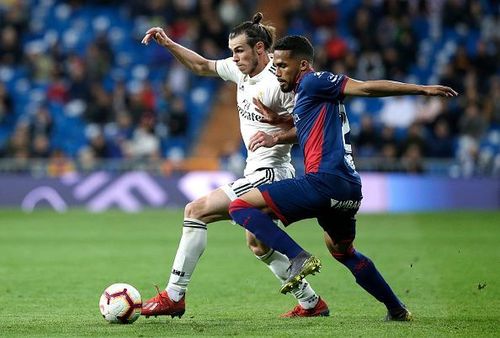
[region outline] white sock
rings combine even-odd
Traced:
[[[287,269],[291,265],[287,257],[279,252],[272,249],[269,252],[262,256],[255,256],[260,260],[265,263],[277,278],[278,278],[283,284],[288,277],[288,273]],[[305,279],[303,279],[296,288],[292,289],[292,293],[298,301],[301,306],[306,309],[314,308],[318,302],[319,297]]]
[[[183,232],[173,264],[169,281],[167,285],[166,290],[170,298],[174,301],[179,301],[184,295],[198,261],[205,249],[207,242],[207,228],[205,223],[195,219],[185,218],[183,224]]]

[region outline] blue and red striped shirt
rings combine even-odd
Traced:
[[[296,94],[295,103],[293,114],[299,143],[304,155],[305,173],[326,173],[336,175],[355,183],[361,183],[359,175],[355,169],[350,141],[350,128],[343,102],[344,96],[343,92],[348,78],[344,75],[338,75],[328,72],[315,72],[311,71],[303,76],[299,81],[295,90]]]

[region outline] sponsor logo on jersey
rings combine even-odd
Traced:
[[[251,121],[255,121],[259,122],[261,121],[263,117],[262,116],[250,111],[242,109],[241,107],[238,107],[238,111],[240,116],[245,119]]]
[[[245,99],[246,100],[243,100],[241,104],[239,104],[237,108],[240,116],[244,119],[251,121],[255,121],[259,122],[264,117],[252,111],[250,111],[252,104]]]
[[[332,198],[331,201],[331,208],[340,209],[359,209],[361,202],[360,200],[349,200],[339,201]]]

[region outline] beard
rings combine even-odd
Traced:
[[[285,82],[279,82],[281,91],[285,93],[291,92],[293,88],[292,87],[289,83]]]

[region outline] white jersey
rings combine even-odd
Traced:
[[[238,68],[231,58],[216,61],[216,70],[219,76],[226,81],[231,81],[237,84],[237,105],[240,121],[240,128],[243,140],[247,149],[247,154],[246,166],[244,174],[248,175],[260,168],[286,167],[293,168],[290,163],[291,159],[290,152],[292,145],[286,144],[280,144],[270,148],[262,147],[253,152],[248,149],[249,145],[250,137],[259,131],[263,131],[267,133],[273,133],[278,132],[280,128],[269,124],[260,122],[263,116],[255,110],[256,106],[253,103],[253,98],[259,98],[264,105],[281,114],[287,114],[292,112],[294,103],[294,95],[291,93],[283,93],[275,76],[275,67],[271,59],[261,73],[253,77],[243,74]]]

